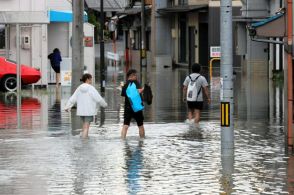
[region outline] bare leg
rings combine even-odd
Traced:
[[[84,122],[83,125],[82,138],[87,138],[88,137],[88,133],[90,124],[89,122]]]
[[[139,132],[140,138],[145,138],[145,132],[143,124],[142,126],[137,127],[139,128]]]
[[[60,79],[60,73],[56,73],[56,87],[59,87]]]
[[[194,111],[195,115],[195,123],[198,124],[199,124],[200,118],[200,110],[197,109]]]
[[[128,128],[130,126],[126,125],[123,125],[123,127],[121,131],[121,139],[125,139],[127,134]]]
[[[188,111],[188,119],[191,120],[193,119],[193,116],[194,110],[190,109]]]

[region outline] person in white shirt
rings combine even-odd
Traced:
[[[204,102],[203,94],[206,96],[208,104],[212,103],[211,102],[211,101],[208,90],[208,85],[207,81],[204,76],[200,75],[201,68],[200,64],[196,63],[195,62],[192,66],[192,74],[188,75],[185,80],[183,84],[183,102],[187,102],[188,110],[188,118],[186,121],[190,122],[189,123],[193,122],[193,118],[196,125],[198,125],[199,124],[201,111],[203,108],[203,100]],[[190,88],[191,91],[188,91],[189,88],[188,85],[195,86]]]
[[[92,78],[91,74],[85,73],[82,77],[81,81],[83,82],[75,91],[68,101],[65,107],[65,111],[69,111],[73,105],[77,104],[77,116],[80,116],[83,122],[82,132],[82,136],[83,138],[87,138],[90,124],[93,120],[93,116],[97,115],[97,103],[102,107],[107,107],[107,103],[105,101],[101,96],[94,86],[90,85],[92,84]]]

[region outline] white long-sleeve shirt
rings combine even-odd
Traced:
[[[69,109],[74,105],[77,103],[77,115],[80,116],[93,116],[97,114],[97,103],[102,107],[107,107],[107,103],[105,101],[98,92],[92,85],[85,83],[83,83],[78,87],[68,101],[65,107],[65,110]]]

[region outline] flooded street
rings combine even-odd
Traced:
[[[287,154],[285,143],[285,134],[283,124],[283,90],[282,85],[266,81],[268,88],[262,84],[250,84],[243,76],[240,70],[236,68],[235,93],[235,156],[231,158],[221,157],[219,110],[219,71],[215,70],[213,77],[209,78],[212,100],[212,104],[204,106],[199,129],[185,123],[187,109],[182,101],[182,84],[187,74],[187,69],[182,68],[174,69],[169,68],[153,70],[151,86],[154,94],[153,104],[145,109],[145,119],[146,139],[142,140],[138,139],[138,128],[132,123],[125,141],[120,139],[120,131],[123,121],[123,100],[120,96],[120,83],[124,81],[124,74],[122,69],[109,66],[107,72],[107,82],[105,98],[109,106],[105,110],[101,110],[91,127],[88,140],[81,140],[79,133],[82,125],[74,110],[70,113],[64,112],[64,107],[70,95],[70,88],[66,87],[56,88],[50,85],[48,89],[23,90],[21,113],[21,129],[17,128],[16,94],[2,93],[0,99],[0,194],[6,195],[81,194],[192,194],[198,195],[231,194],[239,195],[294,194],[294,157]]]

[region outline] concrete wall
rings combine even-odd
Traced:
[[[42,76],[41,80],[37,84],[43,85],[47,85],[47,25],[23,25],[21,28],[21,36],[30,36],[30,47],[26,49],[21,48],[20,55],[21,63],[40,69]],[[31,12],[38,11],[47,11],[48,3],[47,5],[47,0],[8,0],[10,1],[4,0],[6,1],[0,1],[0,11],[33,11]],[[9,58],[12,60],[16,60],[16,27],[13,25],[11,25],[10,30],[10,38],[9,42],[10,54]]]
[[[45,85],[47,84],[47,29],[47,25],[31,25],[29,26],[22,26],[21,29],[20,36],[29,36],[30,38],[30,48],[25,49],[21,48],[20,51],[20,57],[21,63],[32,67],[40,69],[42,76],[41,80],[36,84]],[[12,60],[16,61],[16,27],[11,25],[10,30],[10,41],[9,39],[10,54],[9,58]]]
[[[2,1],[4,0],[0,1],[0,10],[3,11],[42,11],[47,10],[47,0],[9,0]]]
[[[41,80],[36,84],[43,85],[47,85],[47,72],[48,68],[47,63],[47,55],[48,51],[47,44],[48,38],[47,29],[47,25],[33,25],[32,32],[32,54],[31,52],[32,59],[31,57],[32,62],[32,66],[40,69],[42,75]]]
[[[152,30],[154,34],[155,35],[152,35],[155,46],[151,48],[155,50],[153,51],[152,51],[154,55],[152,60],[150,60],[150,63],[157,63],[156,59],[160,56],[162,56],[166,59],[167,59],[165,64],[167,65],[171,65],[172,61],[171,52],[172,54],[172,43],[171,22],[171,17],[170,15],[166,15],[158,14],[156,11],[157,10],[162,8],[166,8],[168,5],[168,0],[156,0],[155,6],[155,12],[153,12],[155,15],[154,20],[155,20],[152,24]]]
[[[191,5],[205,5],[209,3],[209,0],[188,0],[188,4]]]
[[[188,26],[194,26],[196,31],[199,32],[199,16],[198,12],[194,12],[193,14],[193,12],[188,14]],[[196,47],[195,50],[195,62],[199,62],[199,47]],[[199,46],[199,33],[195,34],[195,40],[194,45]]]
[[[70,42],[69,33],[69,23],[52,23],[48,25],[48,52],[50,53],[52,52],[54,48],[59,48],[62,57],[69,57],[70,54],[69,49],[69,40]]]
[[[72,3],[71,5],[70,1],[64,0],[48,0],[48,8],[54,10],[72,10]]]
[[[269,0],[247,0],[247,4],[244,4],[242,8],[243,12],[242,13],[243,16],[252,17],[262,17],[269,16],[269,11],[270,9],[269,4]]]
[[[61,56],[64,58],[71,58],[72,56],[72,49],[71,45],[70,40],[72,36],[72,23],[50,23],[48,26],[48,51],[47,55],[52,52],[54,48],[58,48],[61,52]],[[85,47],[84,52],[84,63],[88,68],[88,72],[94,75],[95,65],[95,50],[94,45],[93,43],[93,47]],[[88,23],[84,23],[84,35],[87,36],[92,36],[94,41],[94,26]],[[48,67],[48,82],[50,83],[54,83],[55,81],[55,74],[53,70],[50,65],[50,61],[48,60],[47,59]]]
[[[71,53],[69,50],[70,40],[70,23],[51,23],[49,24],[48,25],[48,51],[47,55],[48,55],[53,52],[54,49],[57,48],[60,50],[62,58],[69,58]],[[56,77],[55,73],[50,64],[50,62],[47,58],[47,64],[48,69],[47,73],[48,77],[48,83],[54,83],[56,80],[55,75]]]
[[[156,40],[161,40],[156,42],[156,55],[170,55],[171,51],[171,30],[170,19],[167,17],[157,17],[156,20]]]
[[[244,93],[237,96],[240,104],[238,110],[238,114],[246,113],[246,118],[248,119],[267,118],[269,110],[269,73],[269,60],[268,55],[269,44],[252,41],[245,28],[243,29],[246,30],[246,34],[242,34],[246,37],[246,52],[242,61],[242,73],[245,82],[242,82],[241,88]],[[247,0],[247,5],[244,4],[242,8],[242,16],[247,17],[257,18],[262,17],[266,17],[270,15],[270,8],[271,6],[274,10],[277,5],[275,1],[261,0],[257,1],[253,0]],[[241,110],[242,107],[245,108],[245,111]],[[242,106],[241,104],[246,104]]]

